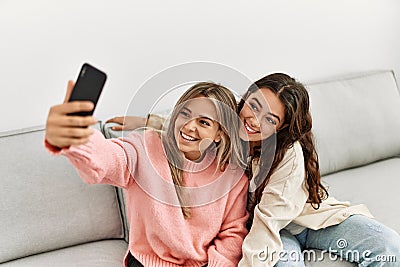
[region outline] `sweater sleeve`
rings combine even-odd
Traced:
[[[138,139],[134,133],[130,135],[125,139],[120,138],[116,139],[105,139],[103,135],[96,129],[86,144],[61,149],[57,149],[50,145],[45,139],[45,146],[49,153],[56,155],[65,155],[77,170],[82,179],[89,184],[110,184],[116,186],[125,188],[133,182],[131,178],[135,171],[137,159],[137,143],[135,139]]]
[[[253,223],[249,233],[246,237],[243,244],[243,257],[239,263],[239,267],[256,266],[274,266],[279,259],[279,256],[282,250],[282,243],[279,232],[301,213],[304,206],[308,198],[308,192],[304,186],[305,171],[304,166],[304,160],[300,144],[295,143],[293,148],[287,151],[282,162],[275,172],[271,176],[266,188],[265,188],[259,204],[255,206]]]
[[[248,179],[244,174],[243,176],[229,194],[229,196],[225,210],[224,220],[220,230],[212,245],[208,248],[208,267],[236,267],[242,255],[241,247],[245,236],[247,232],[245,225],[248,217],[248,213],[246,207],[248,188]]]

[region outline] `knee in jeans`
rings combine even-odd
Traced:
[[[398,256],[400,261],[400,238],[396,239],[390,239],[383,241],[385,242],[380,242],[379,247],[380,253],[384,255],[397,255],[397,258]]]
[[[391,238],[387,238],[389,239],[385,239],[377,241],[369,250],[365,252],[365,256],[368,258],[372,258],[385,261],[384,260],[386,259],[392,261],[395,259],[397,263],[398,262],[400,261],[400,238],[395,239]]]

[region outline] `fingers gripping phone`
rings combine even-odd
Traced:
[[[93,110],[86,112],[78,112],[69,114],[69,115],[88,116],[93,114],[95,108],[103,88],[107,78],[107,75],[103,72],[87,63],[84,63],[81,68],[80,72],[72,92],[68,101],[90,101],[94,103],[94,107]]]

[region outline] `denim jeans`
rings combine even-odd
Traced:
[[[368,266],[372,267],[383,266],[400,266],[400,237],[398,233],[375,220],[362,215],[352,215],[340,224],[317,230],[306,229],[298,235],[293,236],[288,231],[283,229],[280,233],[284,252],[280,260],[274,267],[281,267],[288,266],[292,267],[301,266],[305,267],[303,255],[313,261],[318,260],[323,256],[337,261],[344,259],[358,264],[358,266]],[[310,249],[317,249],[322,250],[322,254],[319,258],[313,257],[313,253],[308,253]],[[300,251],[307,250],[303,254]]]

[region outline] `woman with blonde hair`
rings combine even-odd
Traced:
[[[68,116],[69,113],[92,110],[93,104],[80,101],[65,103],[51,108],[47,120],[45,142],[47,149],[53,154],[66,156],[78,171],[83,180],[90,184],[104,183],[124,188],[126,193],[127,216],[130,223],[135,226],[130,229],[128,252],[124,260],[124,266],[214,266],[237,266],[241,256],[241,246],[247,231],[245,225],[248,215],[246,207],[248,180],[241,166],[243,153],[238,134],[239,121],[235,98],[227,88],[213,83],[203,82],[194,85],[183,94],[176,104],[166,131],[156,131],[149,129],[142,133],[134,132],[123,138],[113,139],[105,139],[101,133],[88,127],[96,122],[93,117]],[[67,99],[73,84],[69,83]]]

